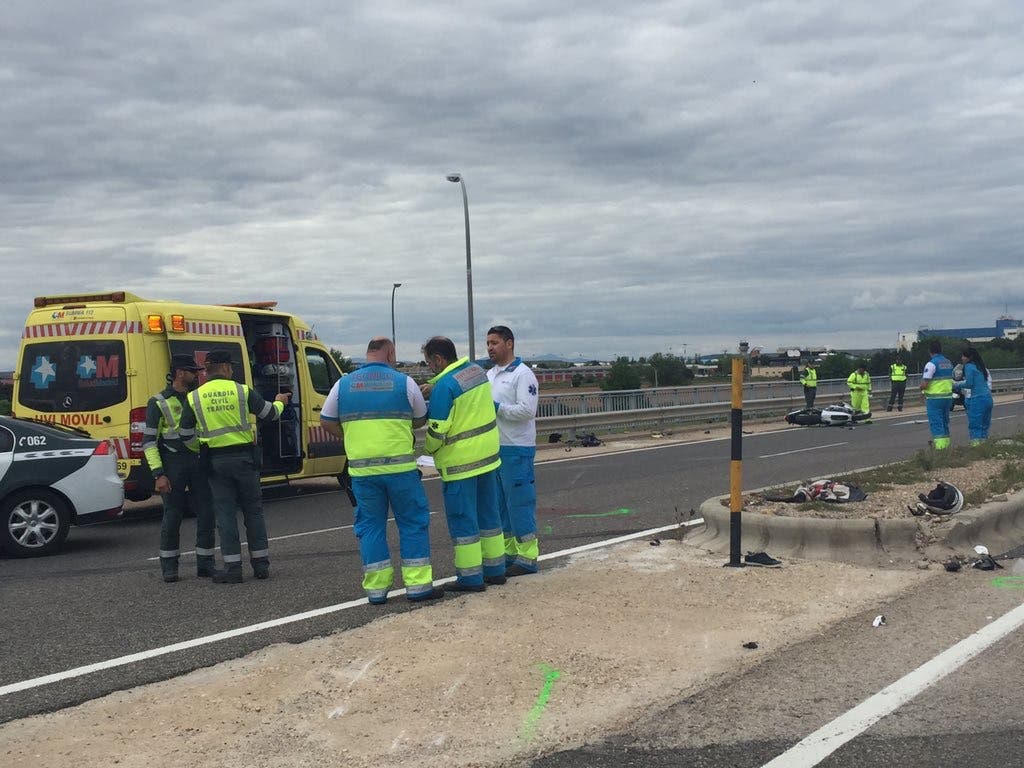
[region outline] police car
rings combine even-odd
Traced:
[[[0,416],[0,549],[10,556],[27,557],[52,553],[62,546],[72,524],[80,525],[110,520],[121,516],[124,497],[123,484],[117,472],[116,454],[108,441],[94,439],[60,427]]]

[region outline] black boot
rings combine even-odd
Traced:
[[[256,579],[261,580],[268,579],[270,574],[270,567],[269,558],[258,558],[252,560],[252,566],[254,575]]]
[[[172,583],[178,581],[178,557],[173,557],[167,558],[161,557],[160,562],[163,582],[168,583]]]
[[[215,564],[213,556],[197,556],[196,561],[197,577],[202,578],[209,578],[213,576],[215,572]]]
[[[226,563],[225,568],[214,572],[212,578],[213,583],[243,583],[243,578],[241,564],[240,562]]]

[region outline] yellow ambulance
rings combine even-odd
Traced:
[[[320,427],[320,410],[334,382],[342,375],[336,362],[305,321],[292,314],[276,310],[276,302],[206,305],[144,299],[122,290],[110,293],[37,297],[24,327],[14,382],[12,409],[15,416],[79,429],[95,438],[108,438],[117,450],[119,475],[124,479],[126,496],[134,501],[149,498],[154,484],[141,447],[147,399],[167,386],[170,355],[189,354],[201,368],[210,349],[231,350],[236,380],[253,387],[269,400],[281,392],[291,392],[291,403],[279,421],[258,427],[257,440],[263,451],[263,484],[283,483],[296,478],[341,475],[346,463],[342,443]]]

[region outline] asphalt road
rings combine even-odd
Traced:
[[[0,721],[49,711],[111,692],[170,677],[280,642],[297,642],[370,621],[385,611],[411,610],[402,598],[393,599],[382,609],[362,604],[357,543],[351,532],[351,506],[339,491],[268,493],[265,505],[272,552],[272,578],[264,583],[248,579],[243,585],[216,585],[192,577],[189,558],[182,559],[183,582],[163,585],[154,558],[159,530],[159,513],[141,513],[113,524],[72,530],[67,551],[48,558],[29,560],[0,559],[3,663],[0,667],[0,690],[45,676],[284,617],[352,602],[352,606],[85,674],[75,674],[0,695]],[[729,441],[717,440],[593,454],[580,447],[538,465],[539,523],[544,553],[672,523],[705,500],[728,490]],[[744,442],[744,487],[748,489],[820,475],[832,475],[905,457],[926,444],[929,432],[921,414],[902,416],[852,428],[793,428],[747,436]],[[444,524],[438,481],[426,482],[432,511],[435,578],[452,574],[451,551]],[[993,436],[1019,431],[1024,404],[1018,401],[998,405]],[[954,439],[965,441],[966,429],[961,412],[953,420]],[[193,520],[183,526],[183,544],[193,539]],[[788,736],[764,745],[764,755],[786,742]],[[550,560],[544,567],[558,567],[559,560]]]

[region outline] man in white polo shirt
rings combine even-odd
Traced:
[[[534,462],[536,451],[536,416],[538,401],[538,383],[533,371],[514,354],[514,334],[507,326],[497,325],[488,330],[486,340],[488,355],[494,365],[486,372],[492,386],[500,437],[499,500],[505,539],[506,573],[508,577],[537,573],[539,548],[537,538]]]

